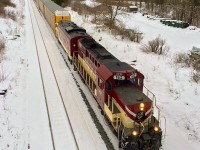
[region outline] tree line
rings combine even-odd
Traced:
[[[187,22],[191,25],[193,25],[200,26],[200,0],[143,0],[145,1],[139,0],[134,1],[138,4],[139,2],[141,10],[142,8],[141,2],[144,2],[146,10],[154,15],[158,15],[162,17],[169,17],[169,18],[183,21]]]
[[[147,12],[152,15],[157,15],[161,17],[169,18],[177,20],[179,20],[187,22],[191,25],[197,26],[200,27],[200,0],[97,0],[95,1],[111,4],[118,4],[122,5],[129,4],[129,5],[133,4],[138,6],[141,12]],[[72,0],[52,0],[55,1],[57,4],[61,5],[65,4],[70,4],[71,1],[74,1]],[[82,1],[84,0],[73,0],[75,1]]]

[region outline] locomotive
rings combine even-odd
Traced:
[[[48,15],[48,11],[45,10],[51,2],[51,10],[59,8],[59,11],[64,11],[63,16],[58,19],[54,19],[59,15],[58,11],[54,11],[53,19],[46,19],[54,31],[56,37],[65,50],[69,60],[81,77],[95,98],[102,111],[117,135],[119,148],[122,148],[128,150],[159,150],[161,145],[162,135],[162,131],[160,127],[160,113],[158,109],[158,118],[154,117],[155,95],[148,90],[143,84],[144,80],[144,75],[136,69],[126,63],[119,60],[91,37],[86,31],[86,30],[76,25],[74,22],[70,21],[71,18],[69,14],[59,6],[49,0],[37,0],[36,4],[46,18],[53,15]],[[44,7],[44,10],[40,9]]]

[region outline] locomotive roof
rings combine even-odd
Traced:
[[[133,70],[133,67],[132,67],[126,63],[124,62],[119,61],[115,62],[109,62],[104,64],[110,69],[108,70],[110,70],[114,72],[117,71],[132,70]]]
[[[73,22],[71,21],[61,21],[60,23],[59,21],[59,26],[60,24],[71,37],[72,38],[78,36],[80,36],[89,35],[87,34],[85,29],[78,26]]]
[[[117,71],[132,70],[133,68],[129,65],[127,63],[119,61],[118,59],[109,52],[101,45],[94,40],[95,39],[89,38],[91,39],[87,38],[83,38],[85,39],[81,39],[81,42],[84,47],[93,54],[93,55],[99,62],[103,64],[112,72]]]
[[[66,10],[52,1],[45,1],[45,4],[49,10],[53,13],[55,13],[57,11],[66,11]]]
[[[81,42],[84,47],[92,53],[94,53],[92,54],[96,56],[94,57],[101,59],[101,60],[106,59],[114,59],[114,56],[108,52],[105,48],[94,40],[95,39],[89,38],[83,38],[85,39],[81,39]]]
[[[142,102],[151,102],[151,99],[147,97],[144,93],[135,87],[133,86],[119,86],[121,87],[116,87],[115,90],[118,95],[125,101],[126,105],[131,105]]]

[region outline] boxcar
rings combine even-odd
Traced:
[[[39,8],[44,15],[44,4],[49,1],[52,1],[50,0],[36,0],[36,2]]]
[[[61,21],[62,20],[71,20],[71,18],[69,12],[62,8],[62,7],[51,1],[46,1],[44,4],[44,13],[43,13],[48,23],[49,23],[55,34],[56,36],[56,29],[57,23]]]

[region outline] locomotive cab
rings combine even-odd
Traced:
[[[159,126],[159,120],[154,117],[153,114],[153,104],[152,100],[148,98],[145,94],[141,93],[141,91],[135,87],[131,85],[125,85],[123,86],[115,87],[112,91],[108,97],[108,102],[105,103],[105,111],[108,117],[111,121],[114,128],[115,128],[116,132],[118,135],[119,142],[119,146],[122,147],[129,149],[135,148],[142,149],[145,147],[151,148],[157,145],[157,149],[155,150],[158,150],[161,145],[161,138],[162,134],[161,130]]]

